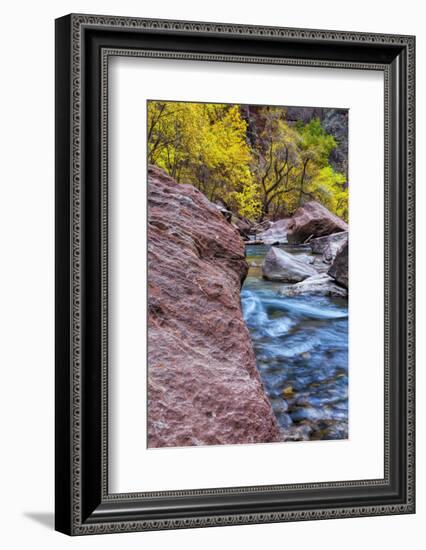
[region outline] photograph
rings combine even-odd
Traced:
[[[147,448],[340,440],[349,439],[348,367],[349,229],[349,109],[328,107],[189,102],[149,99],[147,103],[146,153],[147,157],[147,186],[148,352],[147,381]]]

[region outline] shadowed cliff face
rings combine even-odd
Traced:
[[[348,109],[313,107],[303,107],[285,106],[286,116],[286,120],[291,124],[301,121],[306,124],[314,118],[319,118],[321,122],[322,127],[335,138],[337,145],[330,155],[330,162],[334,169],[345,174],[347,182],[346,185],[349,185],[348,175],[348,119],[349,113]],[[256,140],[254,136],[256,124],[259,129],[263,129],[263,122],[258,114],[262,106],[250,105],[243,106],[246,119],[248,123],[248,139],[252,142]]]
[[[240,288],[248,269],[244,254],[244,245],[237,231],[211,203],[194,186],[178,184],[156,167],[149,167],[148,176],[148,447],[270,442],[281,439],[275,416],[261,384],[248,331],[242,317],[240,302]]]

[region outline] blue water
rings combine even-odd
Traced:
[[[265,390],[270,400],[278,421],[288,438],[296,440],[319,439],[343,439],[348,437],[348,299],[311,296],[284,297],[279,295],[280,283],[263,280],[260,266],[268,247],[256,245],[248,245],[246,250],[247,260],[252,266],[242,288],[241,297],[244,318],[250,332],[256,356],[257,364]],[[284,245],[284,249],[302,258],[309,253],[305,247],[294,248]]]

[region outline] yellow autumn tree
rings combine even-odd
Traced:
[[[170,102],[158,102],[150,101],[148,105],[148,161],[161,167],[179,182],[191,183],[200,190],[212,201],[220,199],[231,209],[244,216],[255,218],[259,213],[258,190],[251,171],[252,153],[246,139],[247,122],[242,119],[239,107],[235,105]]]

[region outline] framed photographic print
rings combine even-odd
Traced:
[[[414,513],[414,240],[415,38],[405,36],[72,14],[56,20],[56,530],[73,535]]]

